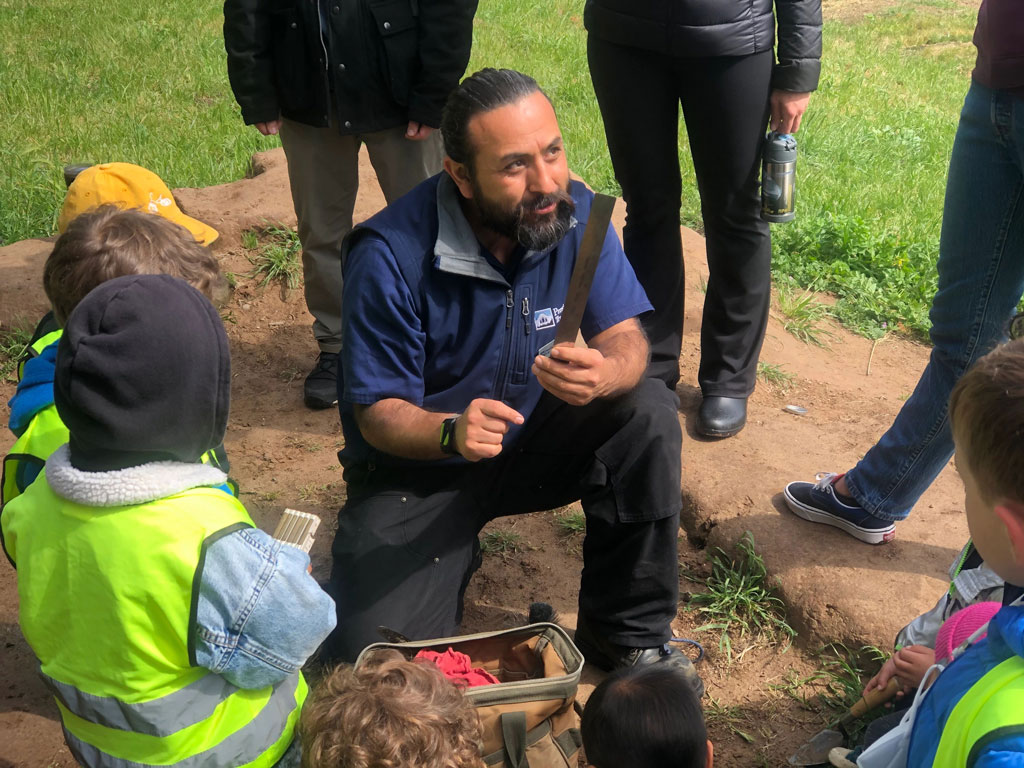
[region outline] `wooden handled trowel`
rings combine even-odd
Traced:
[[[846,728],[855,720],[861,717],[869,711],[891,700],[902,686],[894,675],[885,689],[872,691],[860,699],[836,724],[837,730],[831,729],[823,730],[802,746],[787,761],[793,766],[811,766],[828,764],[828,755],[833,748],[841,746],[847,735]]]

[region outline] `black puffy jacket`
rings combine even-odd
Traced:
[[[736,56],[771,50],[775,42],[775,20],[772,0],[586,0],[584,22],[589,34],[614,44],[641,48],[679,57]],[[820,73],[821,41],[821,0],[773,0],[778,20],[777,62],[773,71],[772,88],[805,93],[816,89]]]
[[[313,126],[327,126],[331,99],[340,132],[347,134],[376,131],[400,126],[412,120],[438,128],[444,103],[464,73],[470,55],[473,18],[478,0],[226,0],[224,7],[224,33],[230,83],[246,124],[271,121],[280,115]],[[321,14],[326,22],[326,34],[321,35]]]

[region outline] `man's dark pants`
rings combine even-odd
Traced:
[[[377,626],[386,626],[414,639],[448,636],[456,632],[462,596],[478,556],[477,534],[485,524],[496,517],[550,509],[581,499],[587,520],[579,608],[591,631],[623,646],[648,647],[667,642],[677,606],[678,586],[677,540],[680,505],[680,436],[676,398],[659,380],[646,378],[629,394],[575,408],[545,393],[513,446],[493,459],[451,468],[393,469],[354,467],[346,471],[349,499],[339,514],[339,525],[332,549],[331,591],[337,603],[338,625],[327,646],[332,659],[350,661],[368,644],[380,640]]]

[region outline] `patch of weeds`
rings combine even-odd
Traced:
[[[243,233],[243,245],[249,250],[256,250],[255,255],[248,257],[254,268],[248,276],[258,279],[260,287],[264,287],[273,281],[277,281],[281,284],[282,298],[287,298],[287,293],[298,287],[301,274],[301,246],[296,231],[282,225],[267,225],[259,230],[246,230],[253,235],[247,239]]]
[[[701,275],[698,279],[698,289],[702,295],[706,295],[708,286],[707,280]]]
[[[712,558],[711,576],[703,578],[695,574],[687,577],[705,586],[708,591],[691,594],[690,602],[701,617],[711,620],[696,629],[700,631],[720,630],[719,649],[733,659],[733,639],[749,636],[775,643],[784,641],[786,651],[796,633],[786,620],[784,603],[767,584],[767,575],[763,560],[755,551],[753,536],[748,530],[736,545],[737,557],[731,557],[719,548]]]
[[[270,502],[274,501],[278,499],[280,495],[280,493],[276,491],[270,491],[266,492],[260,493],[258,497],[261,501]]]
[[[824,715],[830,724],[836,724],[861,697],[866,680],[878,667],[887,654],[875,646],[864,646],[856,653],[840,643],[831,643],[819,651],[820,667],[807,676],[801,676],[790,670],[781,683],[770,684],[769,688],[782,694],[797,702],[803,709]],[[873,717],[865,717],[847,726],[846,731],[854,742]]]
[[[329,484],[319,484],[311,483],[299,488],[298,494],[301,500],[317,503],[322,499],[329,489]]]
[[[4,328],[0,326],[0,379],[6,379],[11,373],[15,371],[20,360],[27,352],[33,329],[26,325],[19,324]]]
[[[293,366],[282,370],[279,374],[280,379],[285,383],[290,383],[303,375],[303,371]]]
[[[507,530],[495,530],[487,533],[482,537],[480,545],[483,552],[487,554],[499,554],[504,558],[510,554],[522,552],[526,547],[524,539],[520,534]]]
[[[224,324],[237,324],[237,320],[232,309],[228,309],[230,310],[220,312],[220,316]]]
[[[804,343],[824,347],[828,347],[828,340],[834,335],[818,325],[829,313],[828,307],[815,299],[812,293],[807,291],[798,296],[790,289],[780,286],[778,292],[778,304],[783,317],[779,318],[785,330]]]
[[[822,702],[830,709],[841,715],[860,699],[871,668],[877,669],[888,655],[876,646],[863,646],[859,652],[852,651],[841,643],[831,643],[821,651],[822,670],[824,674],[825,690],[822,694]]]
[[[224,271],[222,274],[226,282],[231,289],[234,289],[237,285],[237,277],[234,272],[228,271]],[[243,234],[243,245],[244,243],[244,232]]]
[[[762,361],[758,361],[757,366],[757,377],[761,379],[767,384],[777,389],[782,392],[787,392],[792,385],[795,379],[795,375],[784,371],[780,365],[766,363]]]
[[[241,244],[244,249],[249,250],[256,250],[259,246],[259,238],[256,230],[252,229],[246,229],[241,234]]]
[[[755,739],[751,734],[743,730],[739,726],[749,727],[749,724],[737,706],[725,706],[716,698],[709,696],[703,708],[706,722],[710,726],[720,726],[749,743],[754,743]]]
[[[563,536],[570,537],[584,533],[586,529],[586,518],[584,513],[580,511],[570,511],[564,513],[555,515],[555,524],[559,534]]]

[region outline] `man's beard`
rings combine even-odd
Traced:
[[[575,204],[568,192],[560,189],[551,194],[542,196],[530,201],[521,201],[511,209],[507,209],[487,198],[473,179],[473,202],[483,226],[515,241],[531,251],[543,251],[555,245],[568,233],[575,208]],[[534,211],[547,207],[553,203],[557,204],[555,210],[541,217],[532,215]]]

